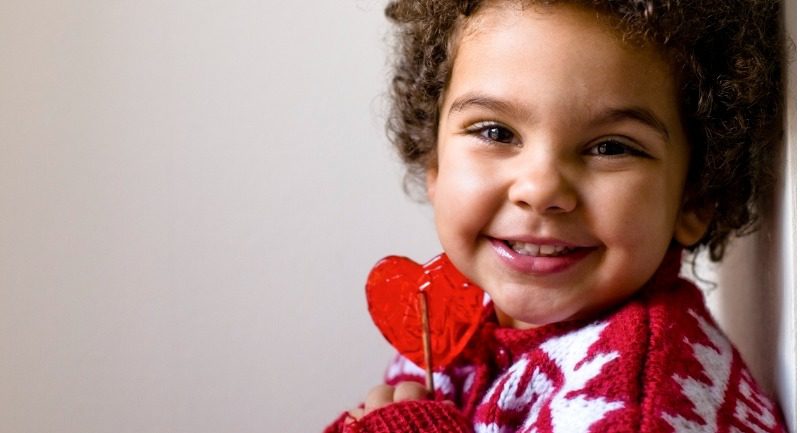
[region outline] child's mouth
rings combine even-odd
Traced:
[[[518,240],[507,240],[496,238],[490,238],[490,243],[501,262],[518,272],[540,276],[551,275],[565,271],[581,262],[593,252],[598,249],[594,246],[579,245],[552,240],[546,240],[542,243],[530,242],[525,242]]]
[[[569,254],[576,250],[576,248],[559,245],[542,245],[538,244],[521,242],[504,240],[503,242],[510,248],[520,255],[539,257],[557,257]]]

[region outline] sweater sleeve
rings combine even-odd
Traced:
[[[343,414],[331,425],[323,433],[471,433],[472,429],[469,423],[452,404],[439,401],[406,401],[389,405],[371,412],[356,422],[346,425],[347,414]]]

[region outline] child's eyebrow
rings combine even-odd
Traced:
[[[610,107],[602,109],[597,115],[593,115],[589,126],[595,126],[627,120],[632,120],[644,125],[658,132],[667,143],[670,139],[670,133],[664,122],[649,109],[639,106],[624,106],[622,107]],[[450,108],[448,114],[465,110],[471,106],[475,106],[490,110],[499,112],[519,118],[531,118],[530,114],[522,107],[507,101],[483,94],[469,93],[455,99]]]
[[[461,111],[472,106],[478,106],[492,111],[496,111],[519,117],[529,117],[528,113],[524,110],[511,103],[505,101],[491,96],[481,94],[467,93],[453,101],[448,114]]]
[[[632,106],[630,107],[612,108],[608,108],[602,111],[600,116],[595,117],[591,124],[599,124],[612,123],[624,120],[634,120],[657,131],[667,143],[670,139],[669,131],[664,123],[650,110],[644,107]]]

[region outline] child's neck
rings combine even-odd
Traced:
[[[495,306],[495,312],[498,322],[501,327],[517,329],[530,329],[542,326],[542,325],[533,324],[520,321],[510,316]]]

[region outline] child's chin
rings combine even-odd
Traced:
[[[500,324],[506,327],[510,327],[518,329],[530,329],[544,326],[573,319],[573,315],[567,312],[560,312],[556,314],[552,311],[543,312],[529,311],[516,311],[513,307],[507,312],[496,306],[497,313]]]

